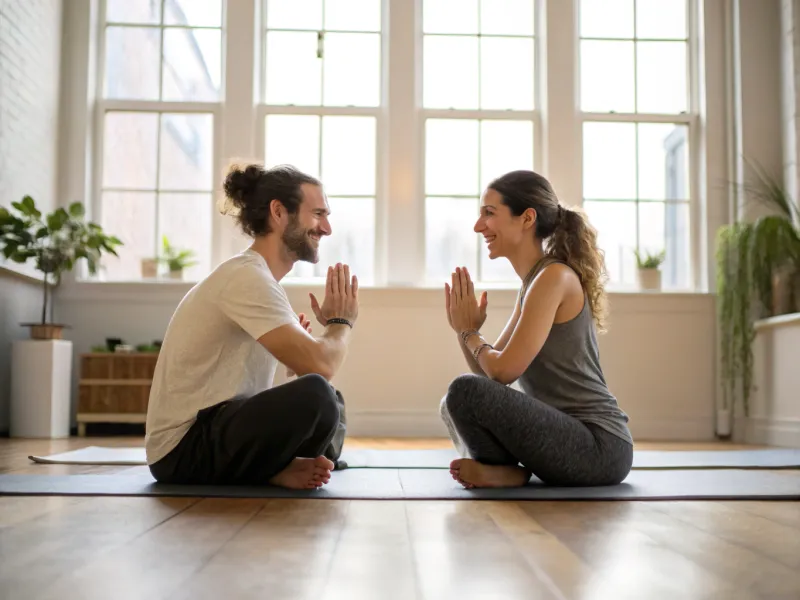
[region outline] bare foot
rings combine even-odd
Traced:
[[[311,489],[318,488],[330,481],[331,470],[335,466],[329,459],[321,456],[315,458],[296,458],[282,471],[269,480],[269,484],[291,489]]]
[[[451,462],[450,471],[452,477],[466,488],[509,487],[520,487],[526,485],[532,473],[521,466],[501,465],[487,465],[471,459],[457,459]]]

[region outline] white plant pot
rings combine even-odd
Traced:
[[[183,280],[183,271],[182,269],[180,270],[170,271],[169,274],[169,278],[175,280]]]
[[[732,432],[731,429],[732,422],[731,411],[727,409],[717,409],[716,434],[721,437],[726,437],[730,436]]]
[[[660,269],[639,269],[638,274],[639,287],[643,290],[661,290],[661,273]]]
[[[72,342],[67,340],[31,340],[14,340],[12,347],[10,433],[11,437],[38,438],[67,438],[70,433],[73,347]]]

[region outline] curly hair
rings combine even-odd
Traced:
[[[243,233],[252,237],[264,236],[272,230],[269,221],[271,200],[278,200],[292,215],[296,214],[302,200],[301,186],[305,183],[321,186],[320,181],[314,177],[302,172],[290,165],[280,165],[267,169],[258,164],[240,165],[235,164],[230,167],[223,184],[226,200],[221,210],[225,214],[235,214],[237,222]]]
[[[500,194],[514,216],[521,216],[527,208],[533,208],[536,212],[535,236],[543,240],[546,255],[564,262],[576,272],[586,295],[598,332],[606,332],[607,300],[605,292],[607,277],[604,254],[597,244],[597,232],[582,209],[568,207],[561,205],[549,181],[534,171],[519,170],[510,172],[493,181],[487,186]]]

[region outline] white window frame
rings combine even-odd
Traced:
[[[201,102],[106,99],[104,95],[106,29],[109,25],[161,30],[159,66],[163,60],[164,33],[166,29],[205,29],[189,26],[163,25],[165,0],[161,0],[161,21],[157,24],[119,23],[106,23],[107,0],[98,0],[97,27],[97,57],[94,94],[96,99],[93,118],[93,134],[91,165],[91,217],[96,222],[101,223],[103,219],[103,175],[105,119],[107,113],[121,111],[160,115],[164,113],[211,114],[213,121],[212,177],[216,177],[221,168],[220,151],[220,141],[222,134],[222,120],[225,92],[225,74],[223,69],[219,102]],[[212,236],[211,265],[215,264],[219,258],[217,241],[220,237],[219,220],[212,217]],[[151,192],[156,195],[156,229],[158,218],[158,206],[160,161],[156,161],[156,185],[154,190],[116,190],[112,191]],[[224,58],[226,38],[226,3],[231,0],[222,0],[221,51]],[[155,149],[160,152],[161,124],[159,119]],[[163,73],[159,70],[159,93],[163,85]],[[216,189],[219,183],[212,179],[210,190]],[[207,193],[199,190],[184,190],[193,193]],[[215,211],[215,204],[212,200],[209,211]],[[157,250],[160,246],[159,237],[155,236]],[[169,193],[185,191],[169,189]]]
[[[580,0],[576,0],[575,27],[578,43],[575,77],[581,81],[580,41],[586,39],[596,41],[634,41],[634,94],[636,93],[638,81],[636,41],[673,41],[686,43],[687,89],[687,111],[683,113],[642,113],[594,112],[579,110],[578,115],[582,137],[583,125],[594,122],[646,124],[672,124],[687,126],[688,150],[687,165],[689,225],[690,289],[696,290],[701,288],[702,269],[699,264],[701,251],[702,213],[700,209],[699,162],[700,144],[699,129],[700,123],[699,116],[700,96],[698,70],[700,54],[698,50],[700,34],[697,15],[698,11],[697,0],[685,0],[687,13],[687,39],[637,38],[634,24],[634,38],[623,38],[581,37],[580,32]],[[636,241],[639,248],[640,222],[638,205],[653,201],[637,198],[631,199],[596,199],[636,204]],[[617,282],[610,282],[608,289],[627,287]],[[633,18],[635,23],[637,2],[633,1]],[[637,180],[639,155],[637,146],[636,164]],[[577,150],[583,155],[583,142]],[[580,91],[577,97],[577,106],[580,106]],[[581,188],[581,201],[585,200]]]
[[[229,160],[264,158],[264,122],[268,114],[366,114],[378,117],[376,159],[375,287],[418,288],[425,286],[424,123],[428,116],[471,118],[493,116],[512,118],[510,114],[493,115],[491,111],[443,111],[422,109],[422,0],[382,0],[382,45],[381,102],[378,108],[357,108],[265,106],[261,87],[264,27],[263,0],[224,0],[222,93],[220,103],[191,103],[102,100],[104,26],[104,0],[75,0],[66,12],[70,31],[78,43],[69,46],[72,86],[67,90],[68,146],[72,149],[65,158],[65,195],[89,200],[91,218],[99,220],[102,165],[103,116],[107,110],[203,111],[214,114],[214,188],[212,262],[217,263],[239,250],[248,241],[237,232],[233,219],[219,215],[215,206],[222,198],[221,175]],[[701,2],[689,0],[690,38],[689,48],[691,109],[687,117],[668,115],[667,122],[687,122],[690,129],[690,219],[694,292],[706,293],[714,282],[713,234],[724,219],[729,195],[717,184],[727,173],[724,109],[729,91],[719,82],[727,60],[720,40],[726,35],[723,0]],[[537,0],[535,33],[537,72],[534,124],[534,167],[550,180],[563,204],[578,206],[583,204],[582,129],[584,120],[660,121],[658,115],[586,115],[580,110],[578,0]],[[83,134],[86,129],[94,130],[88,139]]]

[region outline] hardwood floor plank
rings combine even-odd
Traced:
[[[83,502],[67,506],[62,510],[50,511],[36,518],[0,529],[0,587],[4,599],[18,598],[27,600],[36,598],[48,586],[58,579],[116,548],[122,546],[179,513],[197,501],[189,498],[144,498],[106,497],[102,498],[85,498]]]
[[[57,580],[40,596],[41,600],[62,600],[66,598],[85,600],[121,600],[145,598],[149,600],[172,598],[190,578],[206,564],[263,506],[264,500],[238,499],[204,499],[125,544],[116,547]]]
[[[592,571],[581,559],[557,538],[551,534],[517,503],[507,502],[486,503],[487,512],[500,529],[509,539],[534,572],[538,580],[558,598],[579,598],[587,594],[592,577]]]
[[[488,513],[490,505],[483,502],[459,502],[425,501],[406,503],[417,574],[422,597],[430,600],[500,598],[505,600],[528,599],[561,599],[557,591],[542,582],[509,538]]]
[[[262,509],[199,570],[181,585],[172,600],[218,600],[229,596],[238,600],[273,598],[290,598],[294,600],[315,599],[319,597],[326,583],[336,547],[342,532],[349,500],[315,501],[279,499],[266,501]]]
[[[33,497],[17,496],[0,497],[0,529],[8,527],[40,517],[46,513],[54,511],[64,510],[68,507],[87,501],[85,497],[51,496],[37,496]]]
[[[785,597],[800,598],[800,573],[747,547],[727,541],[718,536],[719,531],[706,531],[675,517],[685,511],[685,502],[664,503],[642,503],[638,505],[637,520],[631,524],[659,542],[682,554],[736,586],[737,596],[751,593],[759,597],[776,598]]]
[[[748,501],[723,501],[722,504],[728,508],[768,519],[778,524],[799,530],[793,535],[800,536],[800,502],[770,502]]]
[[[741,595],[736,587],[670,547],[660,543],[637,526],[641,507],[635,502],[546,502],[542,503],[524,503],[523,508],[548,531],[557,537],[593,568],[593,577],[587,586],[597,598],[653,599],[730,599],[735,594],[737,599],[745,600],[751,596]]]
[[[654,504],[653,508],[669,514],[675,519],[717,536],[727,541],[750,549],[781,564],[800,571],[800,536],[790,534],[786,527],[762,516],[744,513],[717,502],[682,502],[679,509],[666,505]]]
[[[324,586],[319,596],[320,600],[410,600],[421,599],[414,562],[406,512],[409,503],[389,501],[353,501],[348,502],[343,527],[334,549]]]

